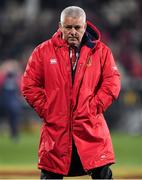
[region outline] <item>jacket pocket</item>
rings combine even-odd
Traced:
[[[89,102],[89,110],[91,115],[96,116],[97,114],[97,106],[94,101],[94,98],[92,98]]]
[[[54,148],[55,142],[50,136],[49,134],[46,126],[42,127],[40,140],[39,149],[39,153],[40,157],[43,153],[46,153],[50,151]]]
[[[103,109],[101,105],[97,102],[96,101],[94,96],[89,102],[89,106],[90,112],[93,116],[97,116],[95,115],[103,113]]]

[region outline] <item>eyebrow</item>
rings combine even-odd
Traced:
[[[73,28],[74,27],[75,28],[79,28],[83,25],[63,25],[64,27]]]

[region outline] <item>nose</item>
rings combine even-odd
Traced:
[[[73,26],[70,31],[71,34],[74,35],[76,34],[76,30]]]

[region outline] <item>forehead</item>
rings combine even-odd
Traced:
[[[61,22],[65,25],[84,25],[84,18],[82,17],[66,17],[68,16],[64,17],[63,22]]]

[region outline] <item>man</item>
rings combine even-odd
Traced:
[[[43,120],[43,124],[41,130],[41,136],[39,148],[39,159],[38,168],[41,169],[41,179],[63,179],[63,176],[68,175],[78,175],[87,174],[91,175],[92,179],[112,179],[112,173],[109,166],[115,162],[113,150],[109,131],[103,116],[103,112],[110,106],[113,100],[117,98],[120,90],[120,78],[118,70],[116,66],[110,49],[100,41],[100,34],[96,27],[89,22],[86,22],[86,15],[83,9],[75,6],[71,6],[64,9],[61,14],[59,26],[59,29],[50,40],[44,42],[34,50],[30,58],[23,77],[22,84],[22,91],[25,98]]]
[[[6,117],[9,126],[10,134],[11,141],[18,142],[20,134],[19,130],[20,126],[20,118],[22,111],[22,101],[21,97],[20,88],[21,77],[20,70],[18,64],[15,60],[4,60],[6,61],[2,63],[0,69],[0,115],[4,116],[4,120]]]

